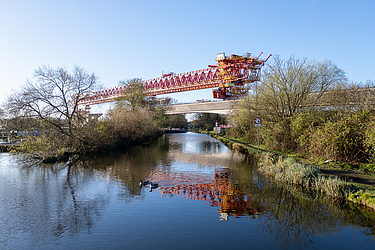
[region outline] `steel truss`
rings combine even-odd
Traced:
[[[245,84],[257,81],[259,81],[261,68],[271,55],[265,60],[258,59],[261,56],[255,57],[245,54],[244,56],[232,55],[228,58],[222,52],[216,59],[217,65],[209,65],[209,68],[200,70],[177,74],[170,73],[158,78],[143,81],[144,93],[148,96],[153,96],[172,93],[202,89],[221,87],[227,93],[223,95],[215,95],[215,90],[213,91],[214,97],[224,99],[229,96],[238,98],[238,95],[243,95],[244,91],[241,91]],[[127,85],[121,85],[86,93],[83,99],[78,103],[87,107],[91,105],[116,101],[120,98],[127,89]],[[234,93],[241,93],[239,94],[232,94]]]

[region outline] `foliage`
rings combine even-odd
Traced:
[[[298,59],[292,56],[285,61],[278,56],[273,56],[273,63],[269,64],[263,74],[262,82],[253,93],[253,98],[256,102],[258,107],[262,114],[262,118],[274,121],[280,121],[306,111],[315,109],[319,106],[322,96],[340,82],[345,80],[345,72],[337,67],[334,63],[328,60],[321,62],[311,61],[309,62],[305,59]]]
[[[291,138],[296,144],[294,149],[301,153],[302,156],[309,156],[309,148],[311,140],[311,136],[317,127],[324,125],[324,120],[329,118],[331,116],[326,112],[320,111],[322,112],[310,112],[302,114],[296,115],[291,121]]]
[[[368,123],[370,115],[369,110],[358,114],[352,114],[337,121],[329,121],[324,124],[325,125],[318,128],[311,135],[310,154],[314,157],[319,157],[332,160],[352,163],[355,162],[367,162],[371,156],[370,154],[374,147],[371,143],[366,144],[366,132],[368,132]]]
[[[334,63],[328,60],[321,62],[298,59],[292,56],[285,60],[275,55],[271,64],[269,64],[263,74],[262,83],[252,86],[249,96],[240,101],[236,107],[235,111],[230,117],[230,122],[235,125],[228,134],[234,137],[240,137],[249,142],[255,143],[257,139],[257,131],[254,125],[254,119],[258,117],[262,120],[261,136],[263,143],[272,149],[277,149],[285,152],[289,150],[295,150],[297,146],[293,133],[292,122],[295,116],[309,112],[321,110],[320,106],[321,102],[329,102],[326,92],[335,90],[345,79],[345,72],[337,67]]]
[[[4,119],[3,123],[4,125],[4,129],[7,131],[15,130],[16,131],[40,131],[44,128],[44,124],[45,122],[41,119],[37,117],[13,117],[9,119]]]
[[[141,78],[132,78],[134,79],[123,80],[119,81],[119,85],[125,85],[126,87],[123,91],[122,95],[118,100],[116,103],[116,106],[125,107],[129,108],[134,111],[140,108],[145,106],[146,102],[145,100],[146,96],[144,92],[143,84]]]
[[[291,158],[285,158],[284,156],[273,153],[263,153],[259,154],[259,151],[253,148],[249,147],[242,143],[243,146],[247,148],[247,152],[251,152],[259,158],[260,171],[271,176],[280,183],[287,184],[287,188],[298,193],[305,190],[306,191],[315,193],[325,200],[336,200],[346,198],[352,202],[362,204],[370,207],[375,208],[375,193],[374,188],[364,185],[360,185],[350,182],[346,182],[338,178],[320,175],[318,169],[310,165],[302,164]],[[232,139],[228,138],[212,133],[209,134],[216,138],[232,149],[236,149],[239,144],[237,139],[235,144]],[[373,172],[375,168],[375,164],[359,164],[358,169],[366,169]]]
[[[7,106],[14,118],[8,120],[8,127],[29,131],[36,129],[40,132],[40,136],[30,136],[24,139],[17,151],[32,153],[44,158],[49,155],[51,159],[66,152],[72,153],[87,154],[98,152],[116,147],[127,147],[133,143],[137,143],[158,135],[160,131],[154,119],[153,113],[147,106],[140,79],[133,79],[129,81],[129,85],[123,99],[117,102],[114,109],[108,112],[107,116],[100,119],[96,116],[78,112],[78,102],[84,98],[86,92],[93,90],[97,87],[97,77],[93,74],[89,74],[80,67],[75,67],[72,75],[62,68],[53,69],[48,67],[42,67],[35,71],[36,83],[29,81],[19,92],[15,92],[8,100]]]
[[[80,135],[80,140],[71,140],[64,134],[62,134],[55,130],[47,130],[46,126],[43,132],[40,136],[29,136],[21,143],[17,150],[23,152],[33,153],[41,157],[52,156],[57,155],[62,152],[70,152],[82,154],[88,154],[95,153],[118,147],[128,147],[134,143],[138,143],[158,135],[159,131],[156,123],[152,118],[152,113],[145,109],[141,109],[134,112],[131,110],[117,107],[109,112],[106,118],[100,120],[94,119],[90,119],[81,124],[82,128]]]
[[[293,158],[285,158],[287,159],[279,158],[275,163],[274,157],[269,154],[265,154],[260,157],[260,164],[259,171],[271,176],[280,183],[284,183],[293,186],[308,189],[322,195],[327,195],[335,199],[346,199],[356,188],[350,183],[344,181],[336,177],[330,177],[319,175],[319,170],[315,167],[304,165],[295,161]]]
[[[169,127],[180,128],[187,128],[187,119],[186,119],[184,114],[178,114],[172,115],[166,114],[170,108],[169,104],[170,105],[176,102],[176,100],[171,98],[161,98],[151,97],[146,100],[150,110],[153,114],[153,119],[157,122],[158,126],[160,129]]]
[[[43,134],[38,136],[34,136],[30,135],[25,137],[19,147],[17,147],[17,151],[20,152],[30,153],[38,156],[43,158],[49,156],[55,155],[60,151],[64,151],[64,148],[60,148],[61,146],[66,144],[66,139],[62,135],[58,133],[53,133],[55,134]]]
[[[153,112],[154,116],[153,118],[158,125],[160,129],[165,128],[169,126],[169,122],[168,115],[165,114],[166,111],[164,107],[156,107]]]
[[[198,113],[192,118],[195,120],[191,121],[191,126],[196,129],[211,130],[213,130],[213,126],[214,127],[216,122],[218,122],[218,124],[226,124],[226,119],[224,115],[207,113]]]
[[[289,118],[277,123],[272,123],[264,124],[262,131],[262,143],[267,147],[273,150],[277,150],[283,152],[287,152],[291,150],[295,150],[297,146],[296,142],[292,139],[291,119]]]
[[[375,191],[373,190],[359,190],[359,191],[352,193],[349,195],[349,199],[350,201],[375,208]]]
[[[369,156],[369,162],[370,162],[375,164],[375,115],[373,115],[370,119],[370,121],[366,124],[364,134],[364,145],[366,149],[366,152]]]
[[[1,130],[1,125],[3,121],[4,119],[5,121],[4,113],[5,115],[5,110],[4,112],[3,108],[0,107],[0,128]]]
[[[348,82],[345,77],[345,72],[328,60],[321,62],[297,59],[293,56],[285,60],[275,55],[272,63],[268,65],[263,75],[262,83],[254,86],[248,97],[240,101],[230,119],[234,126],[227,135],[255,144],[257,134],[254,124],[255,117],[261,118],[262,124],[260,131],[260,143],[270,149],[282,152],[295,152],[299,155],[315,160],[322,159],[328,159],[347,162],[352,164],[359,163],[372,163],[375,159],[375,121],[373,113],[375,92],[375,83],[371,81],[360,83]]]
[[[169,122],[168,126],[175,128],[187,128],[187,119],[186,119],[184,114],[176,114],[172,115],[168,115],[168,118]]]
[[[346,82],[336,86],[334,91],[327,93],[327,97],[323,98],[330,104],[331,108],[344,112],[348,110],[355,111],[360,112],[358,111],[370,110],[375,108],[374,98],[375,100],[375,81],[370,81],[363,82]]]
[[[257,142],[257,131],[254,125],[254,122],[257,117],[256,107],[254,105],[253,99],[249,96],[242,100],[237,104],[235,108],[236,112],[230,113],[229,118],[231,123],[235,126],[227,132],[228,136],[236,138],[243,138],[246,142],[253,143]]]

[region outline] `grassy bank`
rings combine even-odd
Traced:
[[[357,204],[364,205],[375,210],[375,186],[361,184],[351,181],[347,181],[336,175],[329,175],[323,174],[320,167],[305,163],[302,163],[300,158],[261,148],[258,152],[258,148],[235,139],[226,137],[222,135],[210,132],[202,132],[208,134],[222,142],[230,148],[242,154],[257,154],[259,161],[259,171],[273,178],[278,182],[289,186],[296,190],[303,191],[307,191],[316,195],[334,200],[348,200]]]

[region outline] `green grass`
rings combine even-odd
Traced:
[[[356,192],[350,194],[348,198],[352,202],[360,204],[371,207],[375,209],[375,190],[370,189],[368,188],[363,188],[365,189],[361,189]]]

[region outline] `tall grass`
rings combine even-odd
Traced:
[[[268,153],[260,156],[259,163],[260,166],[258,170],[265,174],[273,177],[276,181],[299,188],[315,192],[323,196],[329,196],[335,199],[345,199],[354,191],[354,187],[351,182],[347,182],[337,177],[333,177],[323,176],[319,174],[319,169],[309,165],[302,164],[291,158],[285,158],[277,157],[276,155]]]

